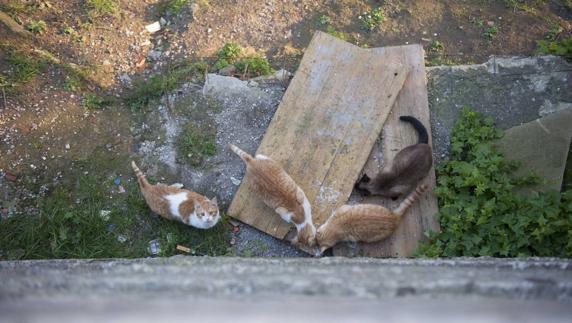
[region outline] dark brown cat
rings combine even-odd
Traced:
[[[366,173],[357,184],[355,188],[364,195],[377,195],[396,199],[403,195],[412,191],[429,172],[433,163],[431,146],[428,143],[428,134],[426,129],[420,121],[411,116],[401,116],[400,120],[408,122],[417,130],[419,137],[418,143],[407,147],[403,149],[396,155],[391,164],[386,166],[371,180]]]
[[[258,195],[264,203],[278,213],[283,220],[294,225],[297,230],[297,235],[292,241],[293,244],[299,244],[303,246],[311,248],[315,246],[315,240],[316,230],[312,220],[311,206],[303,191],[277,162],[263,155],[252,156],[233,145],[229,145],[233,152],[237,154],[245,163],[247,167],[244,179],[250,189]]]
[[[397,208],[391,210],[379,205],[368,204],[344,205],[338,208],[323,225],[318,228],[316,237],[322,253],[327,249],[342,241],[351,241],[374,242],[383,240],[390,236],[396,229],[403,215],[412,204],[427,190],[427,186],[423,184],[403,200]]]

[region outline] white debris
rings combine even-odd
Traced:
[[[146,26],[145,27],[146,31],[152,34],[160,30],[161,30],[161,25],[159,21],[157,21],[153,23]]]

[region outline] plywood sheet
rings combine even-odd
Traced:
[[[429,114],[423,48],[419,45],[402,46],[377,48],[371,50],[383,56],[383,61],[389,64],[401,64],[412,67],[403,87],[383,128],[381,139],[375,145],[364,169],[369,175],[373,175],[402,149],[417,142],[418,136],[412,126],[399,120],[399,116],[406,115],[411,115],[417,118],[424,124],[428,131],[431,145],[431,134]],[[407,211],[395,233],[385,241],[376,243],[340,244],[334,248],[334,254],[341,256],[353,256],[358,255],[374,257],[411,257],[417,249],[420,241],[426,240],[424,233],[428,230],[439,230],[439,225],[434,216],[438,210],[437,199],[431,191],[424,196]],[[362,198],[355,194],[351,198],[351,203],[372,203],[384,205],[391,208],[396,206],[400,201],[394,202],[390,200],[377,197]],[[432,190],[435,186],[435,172],[432,168],[429,175],[423,180]]]
[[[312,206],[314,224],[322,224],[333,210],[346,202],[392,107],[408,73],[408,68],[397,62],[388,62],[383,59],[386,55],[382,52],[363,49],[321,32],[317,32],[306,51],[300,65],[283,98],[256,153],[266,155],[280,162],[285,169],[305,192]],[[229,208],[230,215],[256,228],[281,239],[285,237],[291,227],[249,191],[246,185],[241,184]]]

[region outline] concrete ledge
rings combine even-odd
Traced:
[[[468,258],[429,260],[415,259],[323,258],[319,259],[297,258],[221,258],[176,256],[171,258],[102,260],[52,260],[0,262],[0,322],[126,322],[186,321],[196,319],[202,322],[229,320],[236,322],[271,321],[287,322],[292,319],[316,322],[333,321],[377,322],[381,319],[396,322],[465,322],[469,316],[473,322],[568,322],[572,312],[572,271],[572,260],[543,258],[519,259]]]

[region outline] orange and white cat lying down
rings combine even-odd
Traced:
[[[217,224],[221,218],[218,207],[216,197],[211,200],[197,193],[181,188],[182,184],[174,184],[170,186],[159,183],[152,185],[147,181],[144,175],[134,162],[132,161],[131,165],[137,177],[140,188],[147,203],[151,210],[158,214],[162,217],[167,219],[179,221],[185,224],[201,229],[207,229],[211,228]]]
[[[342,241],[349,241],[374,242],[383,240],[390,236],[396,229],[403,215],[407,210],[428,188],[425,184],[418,186],[415,190],[402,201],[399,206],[392,210],[379,205],[369,204],[344,205],[335,210],[325,223],[320,226],[317,231],[317,241],[320,247],[320,252],[322,253],[329,248]]]
[[[244,177],[245,182],[252,191],[268,206],[278,213],[283,220],[294,225],[298,231],[296,237],[292,240],[292,244],[304,246],[311,248],[315,246],[315,240],[316,230],[312,220],[311,207],[309,202],[303,191],[277,162],[263,155],[256,155],[255,158],[232,144],[229,146],[233,152],[237,154],[246,164],[246,173]]]

